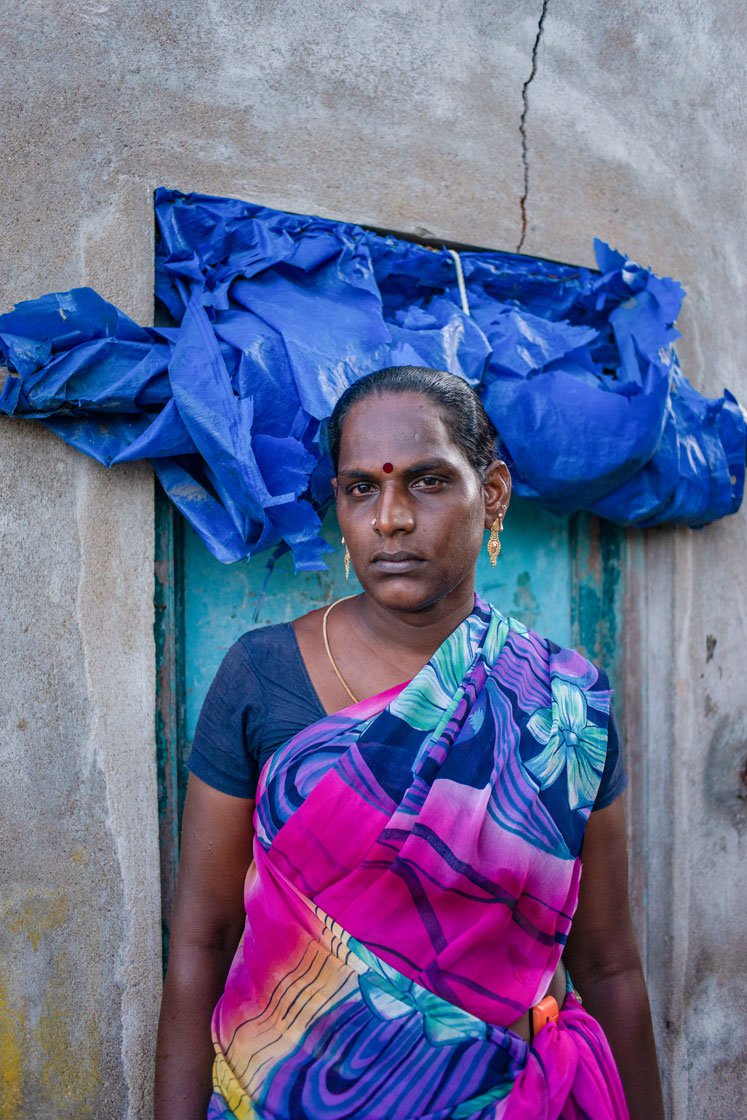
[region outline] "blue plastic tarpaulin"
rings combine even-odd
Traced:
[[[673,347],[683,289],[596,241],[597,271],[499,252],[461,252],[469,310],[462,309],[453,254],[330,220],[281,212],[245,202],[160,189],[157,193],[156,296],[169,326],[143,328],[85,287],[22,303],[0,318],[0,348],[10,372],[0,396],[0,411],[39,420],[63,439],[106,465],[148,458],[168,494],[221,562],[236,561],[271,547],[291,548],[297,569],[323,568],[320,520],[331,499],[331,465],[324,448],[324,421],[342,391],[363,374],[387,365],[412,364],[448,369],[477,388],[496,426],[519,493],[562,515],[585,509],[622,525],[649,526],[672,521],[698,527],[738,509],[745,485],[745,416],[729,391],[717,400],[706,399],[682,376]]]

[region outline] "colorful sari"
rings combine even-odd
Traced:
[[[212,1021],[216,1056],[209,1120],[344,1120],[552,1120],[620,1120],[628,1115],[617,1071],[601,1028],[570,992],[559,1015],[529,1043],[508,1028],[545,994],[562,953],[578,898],[583,835],[605,762],[610,693],[606,677],[576,652],[555,646],[475,597],[475,607],[412,681],[318,721],[281,747],[263,769],[256,802],[254,860],[246,880],[246,928]]]

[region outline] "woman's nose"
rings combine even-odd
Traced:
[[[407,497],[396,484],[384,484],[381,491],[375,512],[375,529],[386,536],[399,530],[409,532],[414,528],[414,519],[412,510]]]

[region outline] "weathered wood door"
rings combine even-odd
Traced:
[[[295,574],[290,556],[283,557],[269,573],[266,557],[228,566],[218,563],[161,494],[157,502],[157,574],[156,629],[159,691],[158,710],[159,780],[165,946],[167,939],[178,855],[178,830],[187,778],[185,767],[201,704],[225,651],[243,632],[254,627],[289,619],[359,589],[353,575],[346,584],[339,530],[333,513],[326,520],[323,534],[335,550],[327,556],[329,572]],[[620,533],[588,517],[558,518],[523,500],[513,499],[507,518],[498,565],[493,570],[484,551],[478,567],[478,591],[505,613],[513,615],[560,644],[573,644],[607,667],[614,681],[618,651],[616,635],[621,594]]]

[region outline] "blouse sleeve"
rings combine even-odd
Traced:
[[[627,785],[627,775],[624,768],[623,760],[615,714],[611,708],[609,721],[607,751],[604,768],[597,796],[592,809],[594,811],[607,807],[624,791]]]
[[[251,729],[261,710],[262,697],[247,653],[239,640],[227,652],[210,687],[201,710],[187,764],[189,771],[206,783],[221,792],[243,798],[254,799],[258,781],[258,760],[252,749]]]

